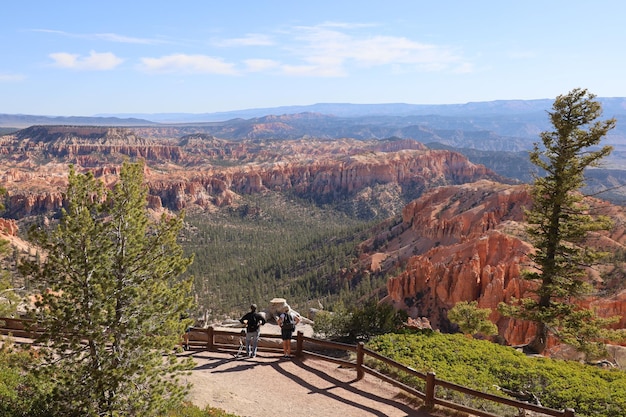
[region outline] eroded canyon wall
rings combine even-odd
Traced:
[[[482,165],[475,165],[459,153],[439,150],[429,150],[417,141],[404,139],[377,141],[360,141],[348,139],[329,141],[306,139],[293,141],[233,142],[199,134],[176,138],[145,139],[128,128],[53,126],[35,126],[0,138],[0,162],[4,168],[0,176],[0,182],[9,192],[7,207],[9,216],[16,218],[53,211],[61,207],[69,163],[75,165],[78,170],[90,170],[107,184],[114,182],[122,160],[140,160],[146,161],[145,175],[149,189],[151,207],[178,210],[191,207],[208,208],[232,205],[240,194],[251,194],[269,191],[292,192],[299,196],[327,202],[357,193],[365,188],[380,185],[396,185],[407,195],[416,196],[430,187],[475,181],[481,178],[499,178]]]
[[[408,312],[411,317],[429,317],[432,327],[446,331],[454,328],[447,318],[447,311],[460,301],[478,301],[479,307],[492,309],[490,319],[498,325],[500,335],[510,344],[525,344],[533,336],[533,324],[503,317],[496,311],[499,303],[532,296],[531,284],[521,278],[521,271],[533,268],[528,256],[534,248],[524,239],[523,209],[531,204],[525,185],[512,186],[485,181],[475,183],[439,188],[427,193],[405,207],[400,224],[365,243],[363,247],[365,255],[361,259],[362,265],[371,269],[390,269],[399,264],[405,265],[403,272],[389,279],[387,284],[388,296],[384,301]],[[626,290],[607,292],[605,279],[620,274],[615,265],[605,265],[599,268],[604,272],[598,275],[598,269],[590,270],[590,277],[605,295],[586,298],[582,304],[595,306],[603,317],[622,315],[619,327],[626,327]],[[624,251],[624,218],[623,209],[595,200],[595,207],[615,219],[615,224],[610,233],[598,234],[589,241],[604,250]]]

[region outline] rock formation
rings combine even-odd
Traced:
[[[407,205],[403,211],[401,223],[393,225],[363,244],[363,255],[360,260],[362,267],[387,271],[404,264],[403,272],[387,281],[388,295],[384,301],[408,312],[411,317],[428,317],[434,329],[453,330],[446,312],[458,302],[478,300],[478,307],[492,309],[491,320],[498,325],[500,335],[512,344],[525,344],[533,334],[534,328],[532,324],[502,317],[495,309],[499,303],[532,295],[530,283],[520,278],[521,270],[532,268],[528,255],[534,249],[524,239],[523,208],[529,206],[530,200],[524,185],[511,186],[485,181],[435,189]],[[624,251],[624,210],[599,201],[594,201],[595,208],[611,215],[616,221],[611,233],[596,234],[588,243],[606,250]],[[626,327],[626,290],[616,287],[612,296],[587,298],[583,303],[597,308],[601,316],[623,315],[619,327]],[[617,273],[618,281],[623,281],[623,273],[614,265],[604,265],[602,274],[589,274],[599,290],[607,291],[607,281]]]
[[[63,203],[62,191],[66,188],[68,165],[73,164],[80,170],[90,170],[107,184],[114,182],[122,161],[142,159],[146,162],[146,178],[149,189],[151,208],[158,209],[162,207],[173,210],[195,207],[206,209],[233,205],[238,195],[275,191],[288,191],[305,198],[328,202],[376,186],[395,186],[402,194],[415,196],[434,186],[463,183],[483,178],[498,179],[496,175],[483,166],[473,164],[457,152],[426,149],[421,143],[406,139],[366,141],[347,139],[328,141],[312,139],[287,141],[226,141],[198,132],[179,137],[162,137],[147,139],[128,128],[73,126],[34,126],[0,138],[0,184],[8,190],[7,214],[15,218],[57,210]],[[176,133],[174,128],[164,132]]]
[[[16,236],[17,234],[18,228],[17,223],[13,220],[8,219],[0,218],[0,235],[9,236]]]
[[[529,283],[520,279],[520,271],[532,267],[527,256],[533,249],[524,238],[523,211],[531,202],[524,185],[504,185],[503,180],[483,166],[474,164],[459,153],[443,150],[430,150],[416,140],[404,139],[370,140],[305,138],[297,140],[271,140],[271,133],[283,128],[281,117],[269,117],[249,131],[238,134],[250,140],[227,140],[217,138],[196,127],[120,128],[73,126],[36,126],[0,137],[0,185],[9,191],[4,205],[10,218],[54,212],[62,206],[69,164],[74,164],[79,171],[90,170],[107,185],[115,184],[121,163],[126,160],[143,160],[149,193],[148,206],[154,211],[189,209],[214,210],[236,204],[243,194],[287,192],[322,203],[351,199],[392,206],[385,213],[404,207],[401,219],[383,222],[375,237],[362,244],[359,264],[340,272],[340,280],[362,273],[385,273],[401,267],[403,272],[388,280],[386,301],[409,312],[412,318],[427,317],[434,329],[451,329],[446,313],[457,301],[478,300],[479,307],[492,309],[491,319],[498,324],[500,335],[513,344],[524,344],[533,330],[531,324],[501,318],[495,309],[498,303],[528,295]],[[620,326],[626,327],[626,293],[623,289],[624,276],[617,262],[589,272],[601,294],[584,301],[605,316],[622,315]],[[614,253],[624,253],[626,238],[626,218],[621,208],[594,201],[594,206],[617,221],[611,233],[595,234],[589,243]]]

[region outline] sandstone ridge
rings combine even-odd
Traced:
[[[371,271],[390,271],[403,264],[403,272],[389,279],[387,285],[388,295],[384,301],[407,311],[411,317],[429,317],[433,329],[454,330],[447,318],[447,311],[459,301],[478,301],[479,307],[492,309],[491,320],[498,324],[500,334],[509,344],[526,344],[533,333],[533,325],[500,316],[496,309],[499,303],[532,295],[529,283],[520,278],[521,270],[532,268],[528,255],[533,249],[524,237],[523,208],[529,207],[530,199],[525,186],[500,184],[489,181],[480,181],[475,183],[438,188],[427,193],[404,208],[401,220],[362,245],[361,267]],[[598,292],[584,300],[583,304],[597,308],[603,317],[622,315],[621,322],[615,327],[626,328],[626,292],[621,284],[611,285],[624,281],[623,260],[588,270]],[[597,234],[587,243],[607,251],[623,253],[626,238],[623,231],[626,220],[623,209],[598,200],[592,200],[593,208],[614,218],[614,228],[608,233]]]
[[[497,175],[483,166],[471,163],[459,153],[441,150],[430,150],[420,143],[409,139],[397,139],[364,141],[349,139],[334,140],[308,139],[285,141],[230,141],[199,133],[193,133],[178,137],[143,138],[134,129],[84,126],[34,126],[0,138],[0,164],[3,168],[0,183],[10,193],[7,202],[8,215],[15,218],[54,211],[62,205],[69,164],[74,164],[78,170],[90,170],[109,185],[115,181],[121,163],[125,160],[143,160],[146,164],[146,175],[151,207],[155,209],[197,209],[207,210],[235,204],[238,195],[265,192],[290,192],[302,197],[328,202],[338,198],[355,195],[373,187],[392,189],[398,199],[398,208],[411,198],[434,186],[471,182],[482,178],[499,179]]]

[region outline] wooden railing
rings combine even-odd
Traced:
[[[366,348],[363,343],[354,345],[335,342],[308,337],[299,331],[295,340],[295,356],[300,357],[311,357],[336,363],[346,367],[356,368],[357,379],[362,379],[366,373],[382,380],[424,401],[426,408],[431,409],[437,405],[482,417],[500,417],[494,414],[436,397],[436,386],[496,403],[555,417],[576,417],[573,409],[556,410],[475,390],[436,378],[435,372],[422,373]],[[206,328],[191,328],[180,342],[188,349],[197,349],[213,351],[223,350],[230,351],[236,350],[243,341],[243,334],[238,330],[219,330],[210,327]],[[423,392],[398,380],[393,377],[382,373],[367,365],[371,360],[377,360],[394,369],[393,374],[405,373],[425,381],[425,388]],[[26,330],[25,320],[0,318],[0,334],[12,334],[16,337],[35,337],[35,333]],[[281,336],[273,334],[261,334],[258,349],[262,351],[282,352]],[[329,350],[351,352],[355,355],[355,360],[348,360],[326,355],[320,352]]]
[[[295,340],[295,356],[300,357],[312,357],[346,366],[355,368],[357,373],[357,379],[362,379],[366,373],[382,380],[424,401],[425,407],[431,409],[436,405],[482,417],[499,417],[497,415],[436,397],[436,386],[496,403],[555,417],[575,417],[574,409],[557,410],[491,394],[475,390],[436,378],[435,372],[422,373],[366,348],[363,343],[353,345],[340,343],[308,337],[299,331]],[[227,330],[218,330],[211,327],[204,329],[194,329],[207,334],[199,341],[190,340],[189,348],[198,347],[209,350],[231,350],[237,346],[226,342],[235,338],[238,334]],[[393,377],[382,373],[366,365],[370,360],[377,360],[394,369],[394,375],[402,372],[425,381],[425,388],[424,392],[397,380]],[[338,350],[355,353],[355,360],[346,360],[319,353],[325,349]],[[260,340],[259,350],[277,351]],[[261,340],[280,339],[279,335],[269,335],[261,334]]]
[[[9,334],[15,337],[19,337],[23,338],[34,339],[41,333],[34,326],[35,322],[32,320],[26,319],[8,318],[0,317],[0,334],[9,335]]]

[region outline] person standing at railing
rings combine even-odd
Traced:
[[[257,312],[257,304],[251,304],[250,308],[250,312],[246,313],[239,321],[246,326],[246,333],[245,344],[247,356],[252,358],[256,357],[259,337],[260,333],[260,326],[266,323],[265,318]]]
[[[291,342],[292,336],[296,326],[300,321],[299,315],[291,312],[290,307],[286,305],[283,311],[280,315],[277,320],[278,323],[281,328],[281,338],[282,340],[284,357],[287,358],[291,357]]]

